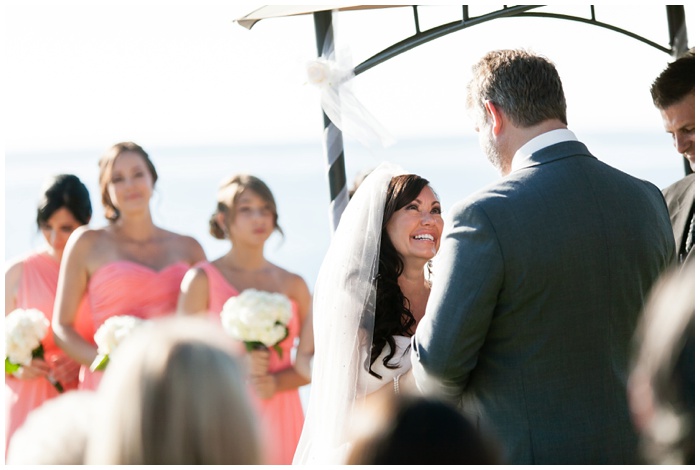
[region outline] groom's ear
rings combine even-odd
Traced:
[[[498,136],[501,132],[503,127],[503,116],[502,112],[494,102],[490,100],[485,100],[484,105],[487,116],[492,122],[492,126],[491,131],[494,136]]]

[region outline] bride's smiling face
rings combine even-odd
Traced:
[[[429,186],[425,186],[417,198],[410,203],[393,213],[386,227],[387,232],[392,243],[405,262],[414,257],[426,261],[432,259],[438,251],[444,223],[441,213],[441,205],[434,192]]]

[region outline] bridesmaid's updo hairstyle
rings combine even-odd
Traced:
[[[278,223],[278,216],[277,209],[274,197],[268,186],[260,179],[254,176],[246,174],[238,174],[224,180],[220,185],[217,195],[217,208],[210,218],[209,224],[211,235],[218,239],[223,240],[228,238],[224,228],[220,226],[217,220],[217,215],[220,213],[224,214],[224,220],[227,227],[232,221],[231,217],[235,214],[234,210],[240,196],[245,190],[249,190],[253,192],[268,204],[273,213],[274,228],[284,235],[282,230]]]
[[[151,175],[154,186],[158,177],[155,167],[150,159],[148,155],[142,147],[132,142],[122,142],[116,144],[109,148],[105,154],[100,158],[99,165],[99,181],[103,205],[105,213],[105,218],[111,222],[115,222],[119,218],[120,214],[118,210],[114,205],[109,195],[108,185],[111,181],[113,168],[115,160],[124,152],[134,152],[142,157]]]
[[[92,213],[92,208],[89,193],[86,187],[77,176],[70,174],[61,174],[50,178],[44,186],[41,199],[38,205],[36,221],[39,228],[50,219],[53,214],[60,208],[65,207],[81,225],[85,225],[90,221]]]

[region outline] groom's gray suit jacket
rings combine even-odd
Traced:
[[[673,229],[676,246],[676,254],[680,253],[682,248],[686,241],[685,238],[690,219],[694,212],[695,192],[695,174],[691,173],[685,177],[666,188],[662,192],[666,200]],[[685,259],[689,259],[694,258],[694,245]]]
[[[628,411],[626,392],[631,340],[646,295],[659,274],[675,260],[674,240],[666,204],[658,188],[598,161],[581,142],[561,142],[534,153],[525,166],[455,206],[447,220],[440,253],[436,261],[434,283],[426,313],[413,340],[412,360],[417,383],[423,389],[438,382],[444,393],[460,404],[502,443],[508,463],[529,464],[598,463],[637,463],[637,442]]]

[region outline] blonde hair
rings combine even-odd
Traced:
[[[283,232],[278,223],[278,216],[277,209],[274,197],[268,186],[260,179],[254,176],[246,174],[237,174],[226,179],[220,184],[217,196],[217,209],[212,215],[209,222],[211,236],[222,240],[227,238],[224,228],[220,226],[217,220],[217,215],[223,212],[227,224],[232,221],[235,206],[241,194],[246,190],[251,190],[268,204],[273,212],[274,228],[283,235]]]
[[[260,463],[260,438],[240,364],[233,354],[233,343],[220,329],[201,318],[172,318],[152,320],[136,331],[121,345],[110,362],[100,387],[100,409],[97,414],[94,433],[88,446],[86,464],[248,465]]]
[[[93,414],[97,401],[96,392],[88,390],[73,390],[47,401],[29,413],[23,425],[19,427],[11,439],[7,453],[6,465],[82,465],[84,461],[87,440],[93,429]]]

